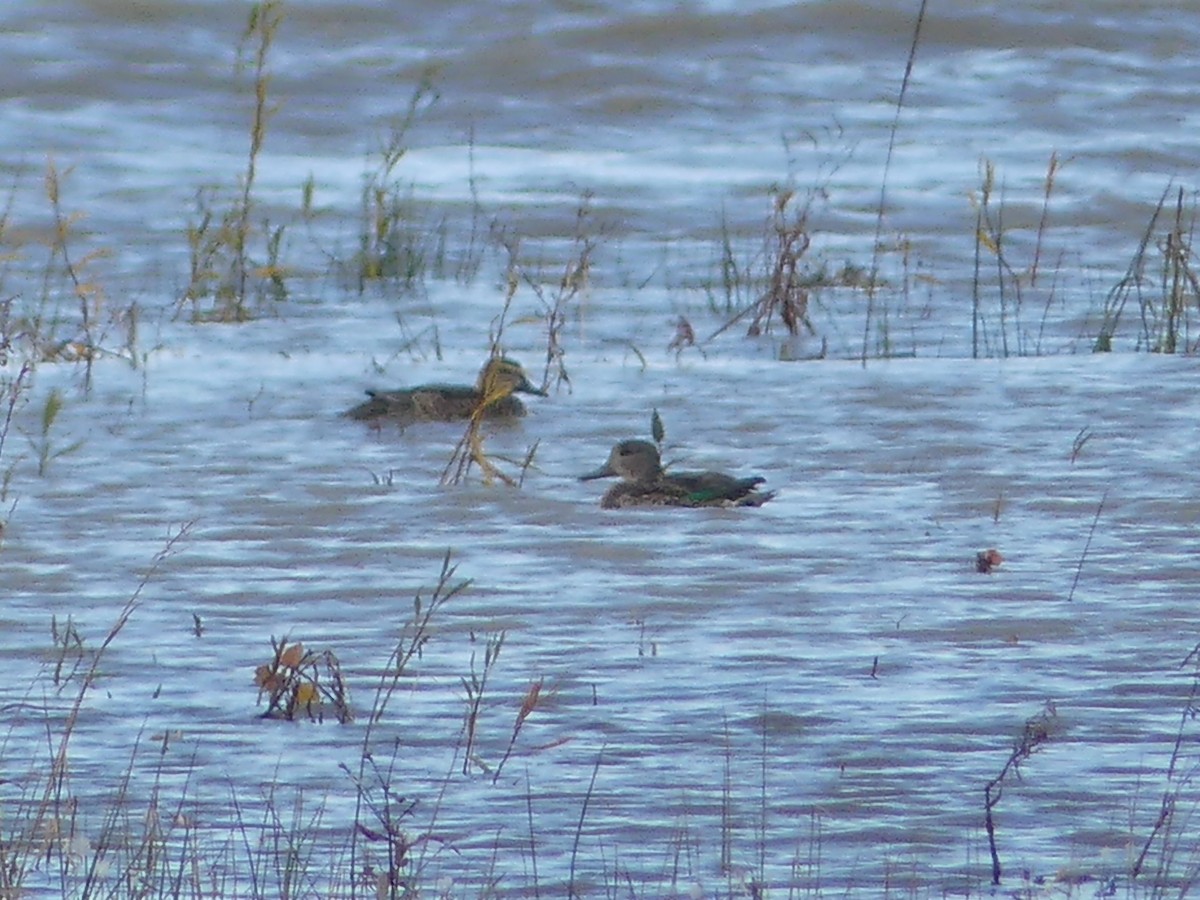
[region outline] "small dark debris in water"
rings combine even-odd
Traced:
[[[685,348],[695,346],[695,333],[691,324],[684,316],[680,315],[675,324],[675,334],[667,349],[675,352],[678,357]]]
[[[976,556],[976,571],[980,573],[989,573],[1003,562],[1003,557],[994,547],[978,552]]]
[[[878,680],[877,679],[879,665],[879,661],[878,656],[875,656],[873,662],[870,674],[870,678]]]

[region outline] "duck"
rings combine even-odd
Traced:
[[[671,472],[664,471],[656,444],[643,440],[629,439],[620,441],[613,447],[605,464],[599,468],[580,477],[581,481],[617,476],[622,480],[607,490],[601,500],[601,508],[612,509],[644,506],[701,507],[719,507],[760,506],[774,497],[774,492],[757,490],[765,480],[762,476],[738,477],[717,471]]]
[[[434,421],[445,422],[468,419],[477,414],[492,420],[512,420],[526,415],[525,405],[513,394],[519,392],[545,397],[548,392],[533,385],[519,363],[507,357],[497,355],[489,358],[481,369],[475,386],[446,384],[429,384],[394,390],[367,389],[368,399],[344,412],[344,416],[355,420],[372,422],[391,421],[404,424],[420,421]]]

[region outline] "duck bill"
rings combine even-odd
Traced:
[[[547,397],[548,393],[546,390],[536,387],[526,378],[513,390],[539,396]]]
[[[616,476],[617,474],[608,463],[589,473],[579,476],[579,481],[586,481]]]

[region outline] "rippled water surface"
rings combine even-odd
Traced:
[[[49,862],[26,879],[35,891],[80,893],[114,808],[143,821],[152,796],[191,837],[208,894],[279,896],[275,873],[250,874],[244,851],[275,810],[305,834],[305,897],[348,892],[355,787],[365,740],[395,794],[423,895],[608,895],[939,896],[990,890],[983,798],[1031,718],[1044,716],[1049,732],[993,809],[1005,890],[1137,893],[1128,871],[1149,841],[1148,869],[1185,884],[1197,861],[1182,833],[1196,801],[1177,780],[1197,764],[1188,709],[1198,590],[1195,355],[1145,353],[1164,333],[1158,308],[1129,300],[1106,354],[1091,353],[1120,279],[1133,272],[1152,301],[1177,199],[1189,242],[1200,18],[1189,2],[929,4],[902,110],[896,111],[918,3],[407,3],[289,3],[268,60],[272,110],[254,184],[254,234],[280,227],[284,299],[263,299],[243,324],[190,322],[188,227],[228,205],[246,171],[251,74],[235,67],[244,3],[81,1],[7,6],[0,14],[0,163],[10,185],[0,296],[5,351],[0,633],[4,840],[42,793],[78,685],[69,660],[91,661],[132,596],[133,614],[105,651],[69,742],[70,794],[80,800],[68,880]],[[501,344],[550,390],[518,425],[488,428],[486,448],[508,473],[535,447],[521,486],[440,483],[463,429],[450,423],[376,430],[338,416],[369,386],[472,380],[500,324],[510,256],[521,264]],[[759,510],[600,510],[604,482],[579,482],[621,437],[649,437],[653,409],[666,425],[665,456],[677,466],[763,475],[777,497]],[[261,721],[252,678],[275,638],[337,655],[358,719],[352,724]],[[430,83],[391,178],[423,266],[414,278],[357,279],[363,180],[423,77]],[[746,335],[761,282],[773,202],[789,188],[806,214],[809,327]],[[427,603],[447,552],[468,588],[442,606],[383,717],[366,736],[373,691],[421,596]],[[90,369],[34,338],[85,335],[42,176],[58,172],[69,253],[101,352]],[[555,340],[569,381],[547,366],[547,312],[582,239],[592,250]],[[488,643],[502,634],[467,757],[463,724]],[[494,783],[527,689],[545,686]],[[989,163],[992,239],[975,242]],[[975,553],[994,546],[1005,559],[990,575],[975,572]],[[1155,833],[1163,796],[1178,790],[1177,820]],[[872,298],[849,274],[875,269],[883,285]],[[668,349],[682,318],[700,345]],[[1195,349],[1186,314],[1177,349]],[[1130,268],[1144,237],[1151,264]],[[48,399],[65,404],[46,426]]]

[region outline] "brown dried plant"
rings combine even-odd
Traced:
[[[805,271],[803,260],[811,246],[811,236],[808,220],[809,207],[806,203],[795,209],[795,190],[783,189],[775,192],[772,202],[772,211],[767,228],[767,244],[765,252],[765,284],[755,300],[726,321],[706,339],[707,343],[738,323],[748,319],[747,336],[757,336],[770,333],[779,321],[791,336],[804,330],[815,336],[816,330],[809,317],[809,289],[814,282],[811,274]]]
[[[1051,153],[1042,184],[1041,211],[1027,261],[1020,260],[1017,241],[1012,238],[1013,229],[1005,221],[1005,200],[1003,184],[997,185],[996,167],[991,160],[983,159],[980,186],[969,198],[976,215],[975,230],[975,265],[972,283],[972,353],[975,358],[990,351],[1005,357],[1040,352],[1049,312],[1061,294],[1062,286],[1057,267],[1047,283],[1043,273],[1051,206],[1059,175],[1065,162],[1055,153]],[[988,331],[989,320],[984,309],[984,272],[983,259],[990,256],[994,262],[996,304],[994,334]],[[1035,329],[1027,322],[1026,311],[1032,298],[1040,300],[1041,313]]]
[[[489,406],[508,396],[508,389],[497,383],[489,380],[482,385],[480,400],[468,419],[464,433],[456,444],[440,478],[442,485],[457,485],[464,481],[474,465],[479,466],[485,486],[498,480],[509,486],[519,487],[533,462],[538,446],[536,441],[527,450],[523,460],[518,461],[505,457],[492,457],[486,451],[483,425]],[[495,323],[490,348],[490,355],[493,359],[504,356],[501,343],[505,322],[519,283],[510,276],[503,308]],[[518,473],[514,476],[504,471],[497,461],[517,467]]]
[[[284,0],[261,0],[250,5],[247,23],[238,45],[237,72],[249,71],[253,100],[246,165],[235,195],[223,211],[213,209],[219,193],[212,189],[200,189],[196,195],[198,221],[187,226],[187,238],[190,254],[190,278],[176,307],[181,311],[189,306],[192,321],[244,322],[253,317],[249,304],[252,285],[261,296],[281,301],[287,297],[286,271],[281,262],[285,226],[272,227],[268,221],[257,227],[253,222],[257,209],[255,186],[268,123],[277,108],[270,100],[270,56],[284,17]],[[256,261],[250,249],[253,243],[262,243],[262,257]],[[311,206],[312,182],[304,188],[304,206]],[[209,297],[212,304],[205,309],[201,302]]]
[[[530,684],[523,697],[515,719],[511,736],[507,747],[493,775],[492,782],[496,783],[500,776],[502,770],[512,753],[522,727],[531,714],[538,708],[543,699],[544,678],[540,677]],[[552,693],[547,690],[546,695]]]
[[[1053,702],[1048,702],[1041,711],[1027,720],[1000,772],[985,785],[985,828],[988,838],[992,867],[992,885],[1001,884],[1002,869],[996,843],[994,818],[992,812],[1002,797],[1004,784],[1009,776],[1020,777],[1020,765],[1050,740],[1058,713]]]
[[[306,650],[300,642],[291,643],[271,637],[272,660],[255,668],[254,684],[259,688],[259,698],[267,694],[267,708],[262,717],[294,721],[302,716],[314,721],[323,721],[328,710],[341,725],[353,721],[346,685],[336,656],[330,650],[320,651]]]
[[[485,642],[483,666],[481,672],[475,671],[476,655],[472,651],[469,675],[460,679],[465,694],[466,708],[464,719],[465,744],[463,758],[462,771],[464,775],[469,774],[471,763],[478,763],[473,752],[478,730],[478,721],[488,680],[497,662],[506,634],[504,630],[486,637]]]
[[[1191,323],[1188,310],[1200,309],[1200,277],[1193,247],[1197,212],[1195,194],[1188,200],[1182,187],[1177,189],[1173,218],[1164,235],[1158,232],[1160,220],[1165,217],[1171,186],[1168,186],[1160,197],[1124,275],[1106,296],[1102,321],[1093,346],[1093,352],[1110,352],[1124,311],[1131,300],[1136,304],[1140,325],[1137,340],[1138,348],[1162,353],[1195,352],[1200,346],[1200,338],[1190,341]]]

